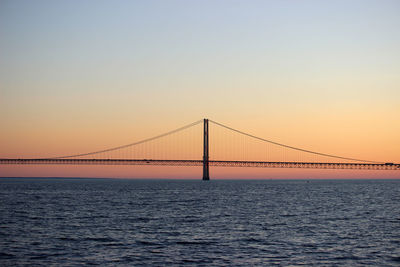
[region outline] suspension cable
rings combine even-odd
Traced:
[[[78,154],[62,156],[46,158],[47,159],[62,159],[76,157],[92,155],[107,152],[114,151],[116,150],[141,144],[161,138],[181,131],[194,126],[202,122],[203,122],[203,120],[199,120],[197,121],[192,123],[176,129],[156,136],[149,138],[136,142],[120,146],[92,152]]]
[[[266,142],[279,146],[299,151],[317,155],[323,156],[340,159],[355,161],[373,163],[384,163],[382,162],[372,161],[368,160],[364,160],[339,156],[328,154],[312,151],[287,145],[279,143],[269,140],[252,135],[235,129],[217,122],[210,120],[209,121],[219,126],[230,130],[249,137]]]

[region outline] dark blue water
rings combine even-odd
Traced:
[[[400,266],[400,180],[294,181],[179,181],[95,179],[0,179],[0,266],[28,265],[32,266],[101,265],[135,266],[142,265],[257,266],[274,265],[361,266],[365,265],[386,266]]]

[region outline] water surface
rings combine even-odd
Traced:
[[[5,266],[60,266],[84,264],[89,265],[147,266],[152,265],[245,266],[286,265],[349,266],[400,266],[400,180],[305,180],[231,181],[211,181],[90,179],[0,178],[0,265]]]

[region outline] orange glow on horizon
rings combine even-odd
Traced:
[[[63,165],[0,165],[0,177],[68,177],[91,178],[104,178],[161,179],[190,179],[201,180],[202,176],[202,167],[188,167],[144,166],[111,166],[79,165],[75,166]],[[350,170],[314,169],[286,169],[264,168],[248,168],[226,167],[210,167],[210,175],[212,180],[225,179],[400,179],[400,171]]]
[[[37,165],[31,166],[17,165],[1,165],[0,170],[0,177],[42,177],[93,177],[138,178],[184,178],[195,179],[201,176],[201,167],[129,166],[73,166]],[[230,132],[210,123],[210,160],[284,161],[285,159],[289,161],[332,162],[331,158],[309,155],[302,152],[292,152],[273,145],[268,144]],[[159,140],[125,149],[112,154],[112,158],[167,159],[191,159],[200,160],[202,156],[202,123],[175,135],[168,136]],[[334,178],[400,178],[400,173],[393,171],[328,170],[282,169],[238,168],[211,167],[212,179],[244,179],[248,178],[257,179],[282,179],[299,178],[303,179]],[[330,153],[364,159],[376,159],[380,155],[385,155],[385,162],[400,162],[400,160],[396,160],[396,149],[375,152],[374,148],[380,148],[384,140],[374,136],[350,142],[344,141],[352,136],[347,134],[346,138],[339,138],[331,133],[330,137],[337,142],[326,142],[326,138],[311,138],[304,134],[310,131],[294,127],[298,130],[296,134],[284,133],[282,139],[286,138],[295,142],[303,141],[311,143],[310,147],[315,150],[323,149],[323,153],[331,148]],[[84,133],[80,139],[78,134],[74,136],[67,142],[59,142],[62,137],[46,140],[41,136],[28,135],[18,136],[22,142],[37,146],[41,150],[31,153],[20,146],[21,151],[26,151],[25,157],[42,157],[49,155],[64,155],[81,153],[100,148],[97,142],[103,142],[108,139],[110,144],[114,137],[118,139],[118,134],[104,138],[99,135],[95,139]],[[7,149],[3,151],[2,157],[24,158],[16,152],[15,147],[9,146],[7,155]],[[102,158],[107,157],[107,153],[83,158]],[[381,141],[375,145],[370,140],[379,140]],[[83,145],[87,150],[79,149],[78,145]],[[343,152],[353,150],[351,156]],[[33,142],[33,138],[38,138],[41,142]],[[149,136],[155,136],[161,132],[153,133]],[[251,125],[251,121],[247,121],[245,125]],[[258,132],[264,132],[263,128],[259,128]],[[81,140],[90,141],[85,144]],[[391,155],[392,159],[386,161]]]

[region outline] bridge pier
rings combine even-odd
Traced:
[[[204,129],[203,134],[204,132],[203,145],[203,176],[202,180],[205,181],[206,181],[210,180],[209,173],[209,134],[208,119],[204,119]]]

